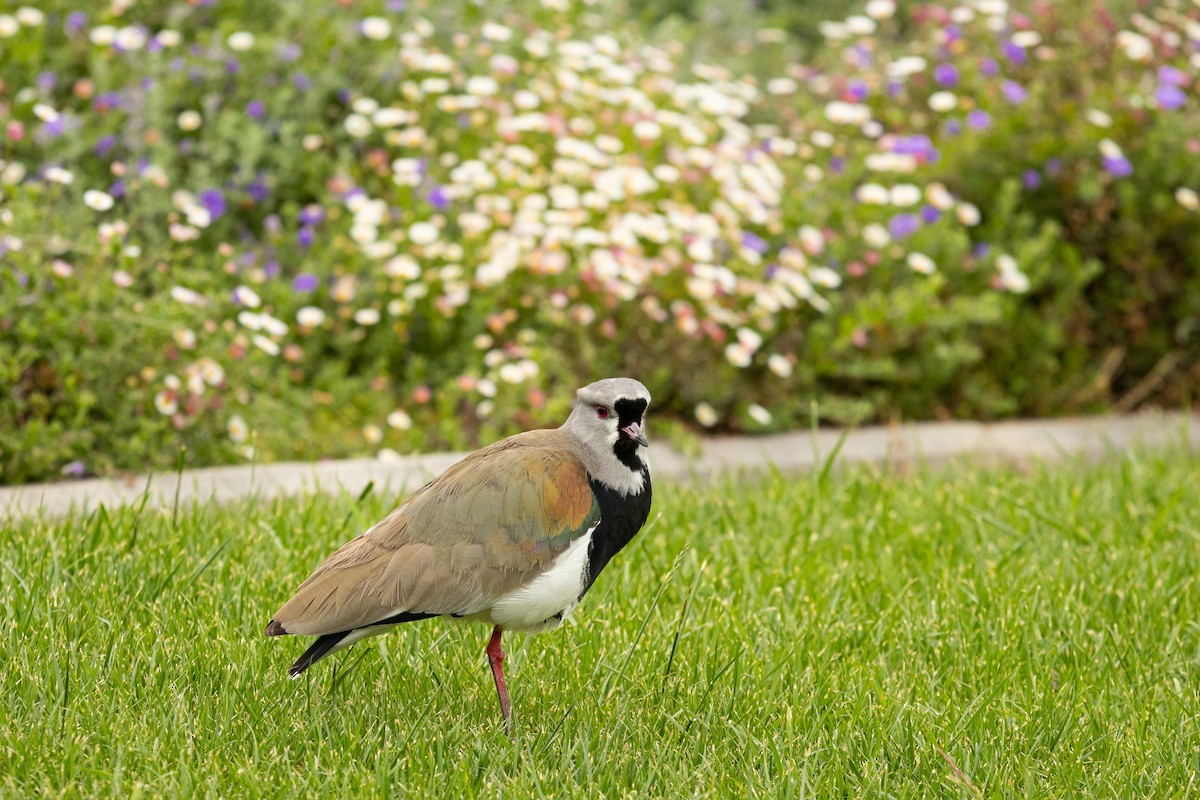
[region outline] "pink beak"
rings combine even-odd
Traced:
[[[642,446],[648,446],[648,442],[643,432],[639,423],[633,422],[623,428],[619,429],[631,439],[635,441]]]

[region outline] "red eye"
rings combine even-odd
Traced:
[[[596,411],[598,418],[602,419],[606,419],[609,415],[609,409],[604,406],[597,406]]]

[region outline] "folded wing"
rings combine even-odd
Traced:
[[[472,615],[488,610],[497,599],[533,580],[553,563],[554,559],[598,520],[600,512],[587,480],[586,468],[573,453],[565,435],[558,431],[533,431],[477,451],[421,489],[378,524],[339,549],[317,568],[273,618],[267,632],[310,635],[347,631],[383,622],[399,615]]]

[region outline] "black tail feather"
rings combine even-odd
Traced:
[[[313,664],[327,655],[348,635],[358,629],[349,630],[321,635],[313,643],[288,670],[290,677],[297,677]],[[390,626],[408,622],[440,616],[440,614],[416,612],[401,612],[365,627]],[[274,632],[269,625],[267,631],[268,635],[278,635],[285,632],[280,625],[278,634]],[[279,626],[273,619],[271,625]]]
[[[342,639],[352,631],[343,631],[320,636],[315,641],[288,670],[288,674],[292,677],[297,677],[313,664],[329,653]]]

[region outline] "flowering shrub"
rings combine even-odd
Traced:
[[[1199,217],[1200,152],[1194,91],[1200,68],[1200,14],[1194,4],[1167,2],[1121,21],[1107,4],[1081,0],[1030,3],[1023,14],[1003,2],[917,6],[901,36],[896,24],[859,17],[824,27],[832,46],[822,60],[821,86],[831,117],[850,108],[904,137],[879,136],[880,149],[915,148],[923,172],[941,177],[955,193],[984,209],[982,224],[973,231],[974,252],[999,288],[1030,294],[1026,302],[1005,307],[1004,336],[980,340],[988,369],[1004,380],[991,413],[1051,413],[1112,403],[1125,409],[1152,395],[1176,403],[1190,396],[1200,355],[1194,328],[1200,309],[1194,266],[1200,259]],[[1037,230],[1045,237],[1041,245],[1031,243]]]
[[[635,374],[650,386],[658,413],[711,428],[765,430],[807,420],[813,400],[826,420],[1070,411],[1109,401],[1108,391],[1091,391],[1104,344],[1119,341],[1146,377],[1142,355],[1162,347],[1160,324],[1099,338],[1100,321],[1127,304],[1121,288],[1151,282],[1134,305],[1171,300],[1171,321],[1195,314],[1195,279],[1179,261],[1169,282],[1157,284],[1164,240],[1195,256],[1196,173],[1179,174],[1177,145],[1196,121],[1186,94],[1198,65],[1124,34],[1124,64],[1085,58],[1094,80],[1064,87],[1069,29],[1048,9],[1023,17],[996,0],[918,8],[901,39],[893,2],[871,0],[862,14],[821,28],[830,46],[814,62],[755,77],[681,59],[678,46],[649,46],[610,9],[562,0],[525,1],[497,14],[430,1],[357,9],[296,2],[265,15],[258,5],[180,3],[156,10],[117,2],[102,12],[20,10],[0,16],[2,160],[0,164],[0,381],[14,388],[0,400],[0,467],[5,481],[174,464],[180,440],[193,463],[395,452],[471,445],[562,418],[571,387],[606,374]],[[1152,207],[1154,225],[1121,235],[1107,231],[1114,211],[1144,215]],[[1133,242],[1142,261],[1133,279],[1119,249]],[[1193,334],[1165,333],[1194,354]],[[1076,135],[1065,139],[1055,127],[1066,113]],[[1171,23],[1195,40],[1184,10]]]

